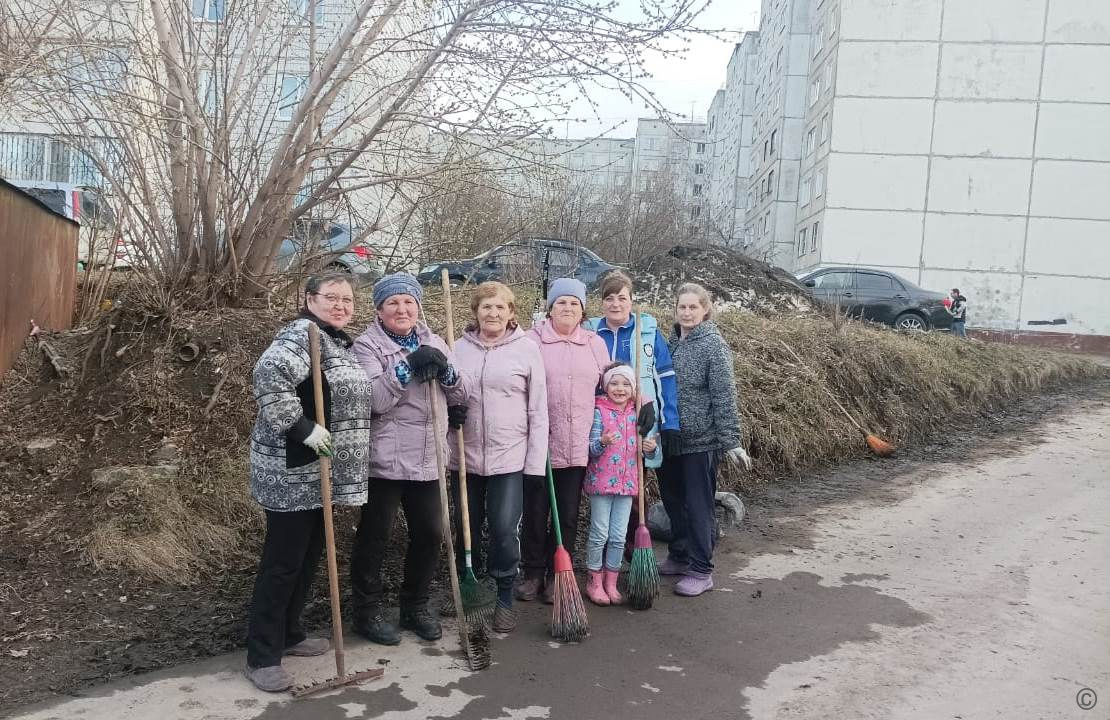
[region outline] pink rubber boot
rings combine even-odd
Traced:
[[[610,605],[610,599],[603,586],[603,582],[602,571],[597,571],[589,570],[586,591],[588,598],[595,604],[599,606],[606,606]]]
[[[617,584],[619,577],[619,571],[605,569],[604,574],[603,586],[611,605],[622,605],[624,599],[617,589]]]

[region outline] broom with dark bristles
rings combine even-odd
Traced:
[[[555,585],[551,633],[552,637],[563,642],[577,642],[585,639],[589,631],[588,620],[569,554],[563,545],[552,468],[548,457],[546,468],[547,481],[556,543],[554,558]]]
[[[650,535],[646,525],[644,478],[641,438],[637,431],[636,438],[636,454],[639,486],[638,499],[639,523],[636,531],[628,584],[628,602],[631,607],[638,610],[650,609],[659,593],[660,578]],[[635,322],[630,349],[633,354],[637,389],[636,398],[637,418],[642,402],[640,329],[641,325],[641,314],[638,306],[635,313]]]
[[[472,567],[472,540],[469,516],[469,506],[467,485],[464,432],[461,427],[456,430],[458,448],[459,502],[460,525],[462,533],[465,571],[460,579],[460,592],[463,611],[469,623],[489,625],[495,608],[496,596],[478,581]],[[453,351],[455,344],[451,289],[448,271],[444,269],[441,275],[441,282],[444,295],[446,319],[446,333],[449,348]]]

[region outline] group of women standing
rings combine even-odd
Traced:
[[[493,630],[510,633],[517,625],[513,601],[552,600],[554,539],[545,470],[550,462],[562,535],[572,552],[584,483],[596,505],[602,480],[615,488],[625,474],[598,471],[599,462],[626,462],[618,447],[635,446],[629,428],[644,437],[645,461],[656,470],[674,536],[660,572],[680,576],[674,592],[692,597],[712,588],[713,514],[717,464],[722,457],[743,461],[731,355],[713,321],[712,303],[706,290],[692,283],[679,289],[673,335],[667,340],[652,317],[643,314],[638,330],[632,311],[632,281],[617,271],[601,283],[604,317],[586,319],[586,286],[571,277],[553,281],[548,294],[546,318],[526,332],[519,326],[514,294],[502,283],[482,283],[471,294],[471,322],[453,350],[421,320],[422,288],[410,274],[384,276],[374,287],[375,321],[355,340],[344,332],[353,312],[354,292],[345,275],[327,275],[309,281],[300,317],[280,330],[255,367],[254,384],[259,413],[251,441],[251,493],[266,511],[267,531],[249,616],[247,675],[260,689],[280,692],[292,684],[281,664],[282,655],[316,655],[329,650],[327,639],[306,637],[299,621],[323,547],[318,455],[331,455],[335,503],[362,506],[350,562],[355,632],[382,645],[398,644],[402,628],[430,641],[441,637],[440,624],[428,601],[443,536],[435,454],[442,443],[432,417],[448,417],[449,433],[463,432],[463,459],[451,441],[452,492],[458,499],[457,469],[465,460],[470,525],[477,539],[485,526],[488,543],[475,543],[475,566],[497,584]],[[616,584],[624,526],[607,528],[609,549],[601,568],[601,546],[590,538],[588,595],[599,604],[621,601]],[[384,606],[382,572],[398,507],[404,511],[408,534],[398,625],[393,624]],[[326,429],[314,423],[308,336],[309,324],[320,327]],[[633,388],[635,353],[640,353],[640,373]],[[628,402],[640,391],[643,410]]]

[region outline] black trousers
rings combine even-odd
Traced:
[[[670,557],[679,562],[688,562],[692,571],[702,573],[712,573],[712,558],[715,541],[715,500],[717,477],[717,451],[710,451],[666,457],[658,472],[661,498],[671,523],[672,539],[668,547]]]
[[[383,599],[382,569],[398,508],[403,508],[408,529],[408,546],[404,563],[404,576],[399,598],[401,607],[418,607],[428,603],[430,586],[437,570],[442,534],[441,504],[437,482],[391,480],[370,478],[368,485],[368,499],[362,510],[359,525],[355,536],[351,562],[352,596],[356,623],[370,615],[381,606]]]
[[[521,555],[520,531],[523,499],[523,472],[515,472],[491,476],[467,475],[467,489],[469,524],[472,537],[472,560],[476,572],[480,572],[482,568],[502,586],[510,585],[517,574]],[[456,540],[456,559],[460,572],[464,571],[465,563],[462,534],[461,530],[458,473],[451,472],[452,499],[456,509],[456,522],[459,529]],[[489,526],[488,553],[481,542],[483,525],[488,521]]]
[[[549,528],[550,501],[546,478],[542,476],[525,476],[523,491],[523,513],[521,535],[521,545],[523,572],[525,576],[535,578],[553,572],[553,559],[556,542],[553,528]],[[573,558],[577,535],[578,518],[585,467],[567,467],[553,470],[557,506],[564,545]]]
[[[284,649],[299,643],[306,637],[301,625],[301,616],[308,597],[324,546],[323,513],[317,510],[285,512],[266,511],[266,535],[249,611],[247,641],[247,662],[250,667],[258,668],[280,665]]]

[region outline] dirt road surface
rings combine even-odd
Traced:
[[[251,719],[566,718],[715,718],[1110,718],[1110,407],[1103,398],[1078,402],[1042,423],[987,440],[972,434],[934,452],[932,458],[860,463],[819,478],[769,489],[751,505],[745,528],[719,548],[715,591],[699,599],[678,599],[666,588],[652,612],[591,608],[592,636],[580,646],[550,643],[545,633],[546,606],[524,605],[518,633],[493,641],[495,667],[476,675],[463,670],[453,639],[423,645],[409,634],[398,648],[382,648],[355,641],[348,655],[348,668],[385,665],[383,680],[300,702],[253,691],[239,674],[242,655],[226,656],[94,690],[79,698],[14,712],[27,720]],[[327,657],[287,662],[302,679],[328,675]]]

